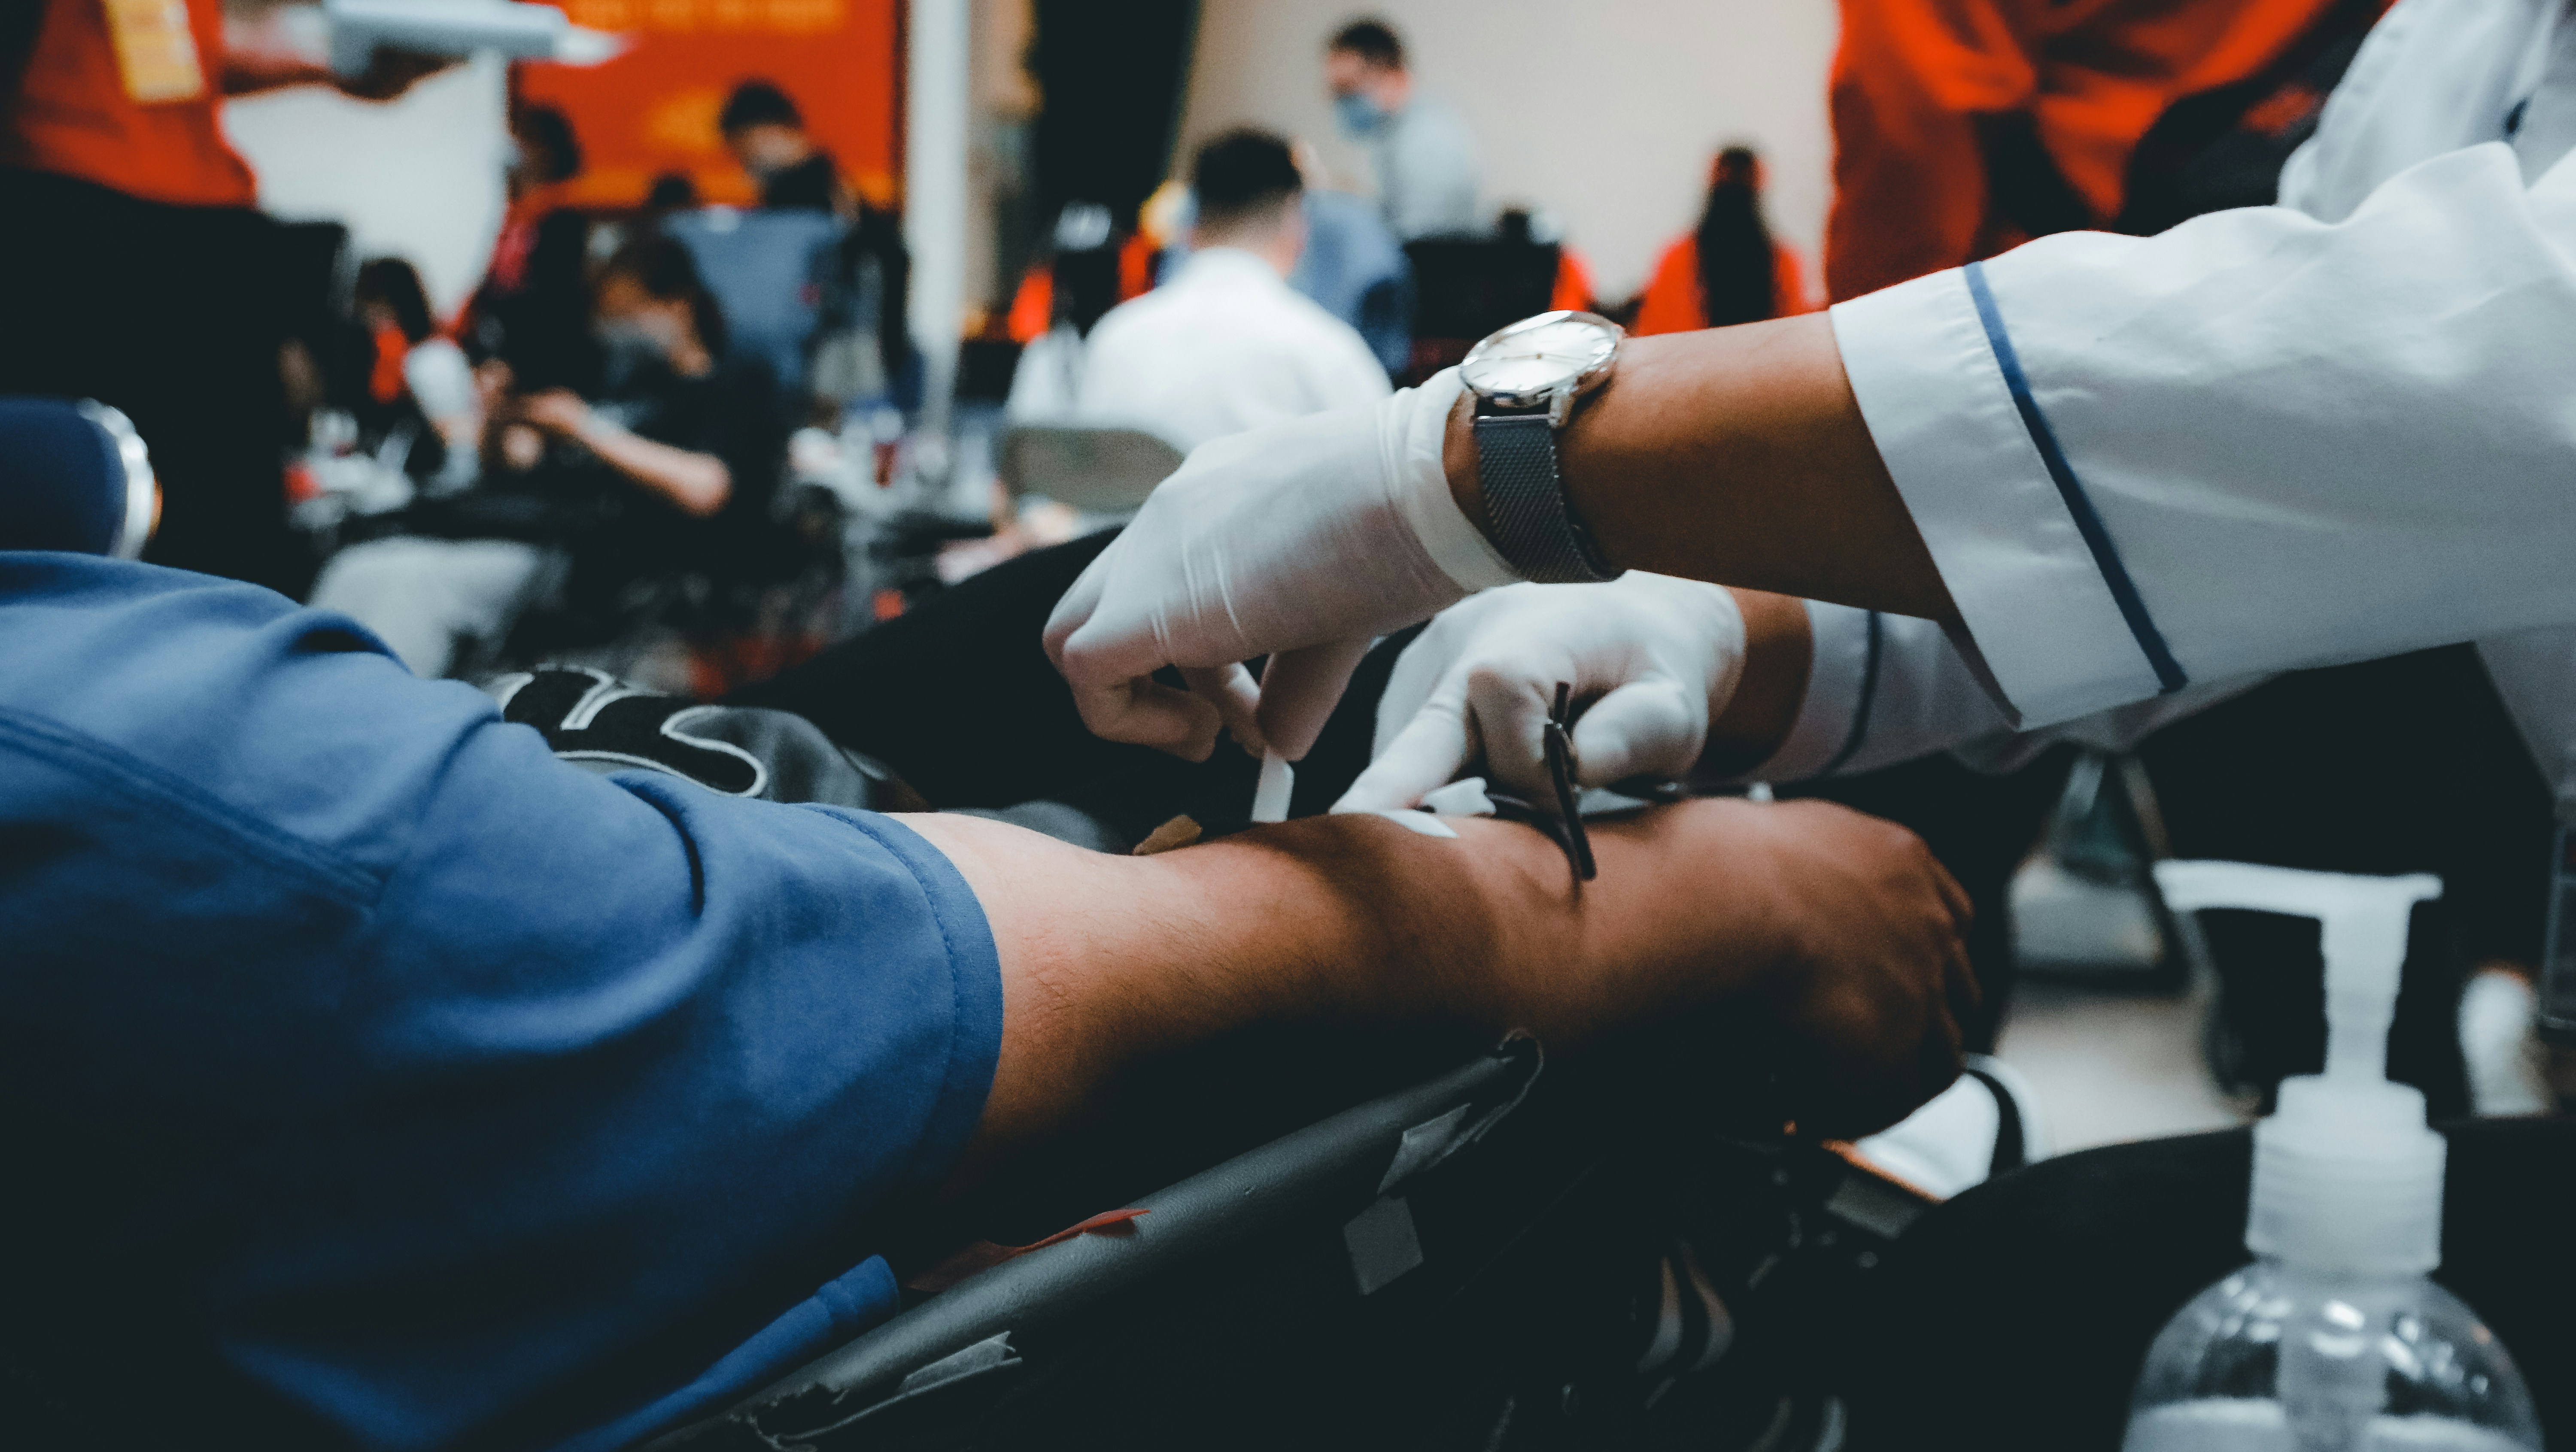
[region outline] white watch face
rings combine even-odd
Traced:
[[[1616,326],[1586,314],[1560,312],[1546,314],[1506,328],[1479,343],[1461,364],[1461,379],[1468,387],[1487,397],[1532,401],[1572,387],[1609,362],[1622,336]]]

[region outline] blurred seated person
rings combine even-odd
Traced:
[[[896,213],[874,205],[847,185],[830,153],[814,140],[797,105],[783,90],[767,80],[747,79],[733,88],[718,116],[722,142],[757,185],[760,209],[829,212],[850,224],[823,300],[824,335],[817,343],[815,391],[840,405],[891,392],[902,397],[909,386],[912,360],[907,308],[909,256]],[[873,339],[874,358],[861,357],[851,344]]]
[[[594,321],[609,380],[592,400],[562,388],[518,390],[500,367],[483,375],[492,393],[478,487],[464,494],[417,505],[394,519],[403,536],[355,544],[330,560],[311,597],[316,606],[345,612],[371,628],[421,676],[445,674],[460,640],[494,641],[525,608],[551,550],[569,555],[566,606],[583,624],[613,628],[616,603],[628,583],[694,570],[731,578],[757,573],[770,538],[768,508],[776,484],[778,441],[767,377],[751,366],[721,363],[725,324],[683,246],[656,234],[629,243],[604,266],[595,290]]]
[[[558,108],[540,104],[516,104],[509,114],[513,151],[507,174],[509,202],[484,281],[471,301],[461,333],[477,359],[496,358],[508,364],[521,387],[589,389],[598,386],[601,358],[590,329],[589,261],[591,222],[584,212],[563,204],[565,185],[583,169],[583,154],[570,122]]]
[[[1168,180],[1139,207],[1139,227],[1116,246],[1114,303],[1132,300],[1151,290],[1164,267],[1184,249],[1178,244],[1176,219],[1188,210],[1187,186]],[[1026,346],[1055,327],[1056,309],[1053,295],[1055,251],[1051,250],[1030,264],[1021,277],[1004,318],[1004,330],[1010,340]]]
[[[460,346],[437,330],[424,286],[415,268],[405,259],[380,256],[361,265],[353,287],[354,311],[371,344],[372,356],[367,388],[370,401],[380,407],[407,405],[434,434],[439,446],[427,452],[444,457],[436,472],[441,482],[471,482],[480,435],[480,410],[471,366]]]
[[[1716,157],[1703,213],[1694,231],[1670,244],[1662,254],[1643,294],[1631,332],[1638,336],[1734,325],[1814,310],[1797,253],[1771,236],[1761,203],[1762,167],[1751,149],[1733,145]]]
[[[1090,334],[1078,401],[1079,415],[1090,424],[1143,428],[1186,452],[1207,440],[1275,421],[1383,399],[1391,390],[1386,371],[1357,331],[1287,285],[1305,242],[1301,178],[1286,142],[1265,132],[1239,130],[1219,136],[1200,149],[1192,172],[1197,214],[1189,233],[1190,255],[1160,287],[1107,313]]]
[[[1571,246],[1566,243],[1555,219],[1522,207],[1507,207],[1497,214],[1493,236],[1497,242],[1518,246],[1548,246],[1556,248],[1557,258],[1548,307],[1553,310],[1591,311],[1595,305],[1596,295],[1588,262]]]
[[[559,692],[545,709],[411,676],[347,618],[203,576],[73,554],[0,551],[0,831],[15,845],[0,881],[0,1110],[10,1127],[20,1233],[46,1250],[0,1263],[0,1352],[26,1446],[95,1445],[97,1408],[114,1406],[118,1446],[627,1447],[715,1409],[898,1308],[882,1212],[908,1211],[934,1231],[960,1188],[1010,1175],[1143,1073],[1174,1067],[1223,1083],[1230,1034],[1411,1032],[1441,1044],[1526,1026],[1556,1055],[1603,1048],[1678,1019],[1708,1062],[1778,1055],[1785,1110],[1820,1133],[1860,1133],[1900,1116],[1956,1072],[1954,1015],[1968,999],[1954,885],[1903,831],[1829,805],[1703,801],[1597,827],[1598,880],[1576,889],[1555,843],[1524,825],[1455,818],[1447,842],[1369,816],[1315,817],[1149,858],[1086,851],[997,821],[795,804],[664,768],[686,732],[619,733],[619,693]],[[1068,694],[1023,628],[1043,691],[1018,708],[1080,731]],[[874,681],[877,696],[923,696],[920,675]]]
[[[1120,299],[1121,249],[1114,238],[1109,209],[1096,203],[1068,202],[1058,217],[1048,258],[1042,264],[1046,285],[1039,293],[1052,312],[1047,329],[1024,341],[1006,398],[1005,415],[1013,422],[1072,422],[1077,412],[1088,335]]]

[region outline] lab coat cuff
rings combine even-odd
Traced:
[[[1878,633],[1870,611],[1809,600],[1806,604],[1811,638],[1810,668],[1800,709],[1778,749],[1761,764],[1730,779],[1784,784],[1824,777],[1853,755],[1867,729],[1868,702],[1877,668]]]
[[[1829,313],[1846,371],[1868,429],[1966,625],[1966,638],[1952,637],[1979,681],[2015,726],[2041,726],[2156,693],[2164,688],[2106,575],[2104,555],[2078,522],[2077,511],[2091,512],[2025,379],[2018,390],[2006,378],[2011,356],[2005,317],[1987,292],[1983,310],[1965,269],[1939,273],[1837,305]]]

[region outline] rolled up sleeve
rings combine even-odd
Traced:
[[[2041,726],[2205,681],[2367,657],[2563,620],[2576,613],[2576,581],[2564,567],[2565,541],[2576,537],[2576,417],[2561,382],[2566,337],[2576,336],[2576,172],[2561,164],[2528,190],[2506,148],[2487,144],[2439,156],[2396,175],[2339,224],[2272,207],[2213,214],[2149,239],[2071,233],[1838,306],[1833,323],[1864,418],[1958,607],[1968,638],[1959,644],[2017,725]]]
[[[2087,535],[2089,503],[2044,418],[2028,405],[2029,391],[1980,271],[1957,269],[1916,280],[1833,308],[1835,332],[1865,420],[1960,612],[1970,639],[1961,645],[1991,678],[2003,709],[2019,723],[2041,724],[2154,693],[2164,684],[2113,588],[2118,557],[2106,560]]]

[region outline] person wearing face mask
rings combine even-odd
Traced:
[[[428,501],[397,516],[399,535],[355,545],[332,559],[310,603],[349,614],[373,630],[420,676],[447,674],[461,641],[498,639],[531,602],[554,556],[569,559],[563,606],[575,633],[614,631],[616,600],[637,580],[695,571],[731,576],[756,568],[764,546],[779,449],[769,380],[750,365],[724,361],[724,318],[679,242],[649,235],[627,245],[604,266],[594,292],[593,325],[606,380],[594,398],[560,387],[504,393],[492,407],[481,482],[465,495]]]
[[[717,119],[724,144],[758,186],[762,208],[825,210],[848,215],[855,204],[829,152],[813,141],[798,106],[778,86],[765,80],[749,79],[735,85]]]
[[[1328,43],[1324,72],[1342,130],[1368,147],[1386,221],[1401,241],[1468,233],[1482,229],[1475,150],[1462,124],[1447,107],[1416,92],[1401,40],[1386,23],[1365,18],[1344,26]]]

